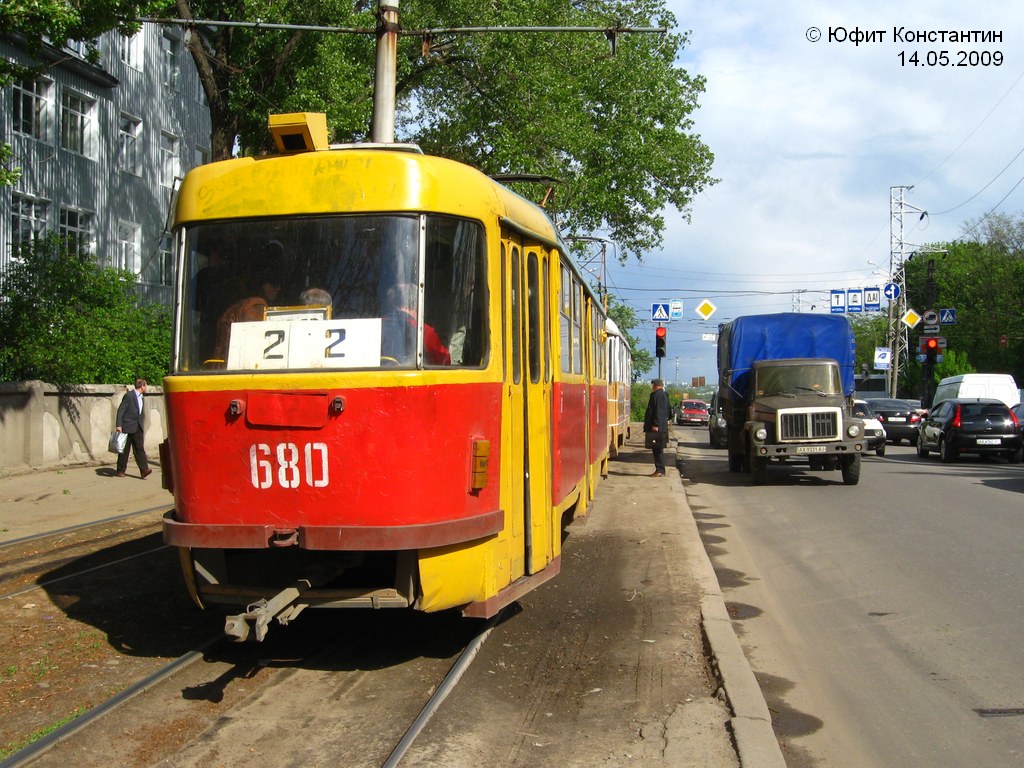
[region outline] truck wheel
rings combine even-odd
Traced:
[[[754,485],[762,485],[766,482],[767,474],[768,460],[752,454],[748,457],[750,477]]]
[[[851,457],[844,457],[841,462],[841,470],[844,485],[857,485],[860,479],[861,467],[861,454],[856,454]]]
[[[728,455],[729,471],[736,473],[741,472],[743,468],[743,455],[730,449]]]

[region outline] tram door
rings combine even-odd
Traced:
[[[526,453],[529,469],[528,496],[530,503],[530,525],[528,567],[531,573],[545,568],[554,558],[554,537],[560,521],[552,521],[553,510],[552,497],[552,390],[550,379],[550,303],[548,255],[541,247],[531,246],[526,249],[525,291],[527,315],[525,325],[525,375],[527,440]]]
[[[549,333],[545,310],[546,254],[536,247],[524,248],[521,240],[516,239],[510,245],[510,300],[508,304],[511,336],[508,375],[511,427],[510,465],[514,476],[510,478],[513,509],[520,509],[522,515],[513,520],[513,546],[523,548],[513,552],[513,576],[522,573],[516,566],[521,557],[526,574],[537,573],[553,560],[553,526],[551,522],[551,458],[549,358]],[[515,535],[522,530],[522,539]]]

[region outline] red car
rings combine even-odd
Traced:
[[[709,419],[709,407],[706,402],[698,400],[683,400],[676,411],[675,420],[676,425],[690,425],[707,426]]]

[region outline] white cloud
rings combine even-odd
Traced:
[[[665,378],[673,379],[676,355],[680,356],[680,381],[695,375],[715,376],[714,345],[699,341],[700,333],[735,315],[791,310],[796,290],[804,289],[802,309],[828,307],[827,289],[864,285],[875,268],[867,263],[889,264],[890,186],[913,185],[905,200],[935,214],[957,207],[992,180],[1024,145],[1019,127],[1024,121],[1024,48],[1016,36],[1024,21],[1024,7],[1009,3],[969,4],[948,0],[912,5],[865,1],[852,8],[792,0],[768,3],[751,0],[668,0],[682,30],[692,31],[681,61],[688,71],[708,78],[694,127],[717,157],[712,173],[723,180],[693,201],[689,226],[675,211],[668,211],[665,249],[646,255],[643,265],[610,266],[610,286],[647,318],[650,302],[683,298],[686,321],[671,326]],[[924,243],[957,238],[965,220],[978,218],[992,208],[1024,174],[1024,156],[980,195],[951,213],[906,222],[908,241]],[[903,42],[894,40],[894,28],[915,32],[1000,31],[1004,40],[995,43]],[[928,67],[944,50],[954,63],[962,51],[1002,53],[1002,66]],[[857,45],[828,40],[830,30],[884,30],[882,41]],[[720,309],[705,325],[692,309],[707,295]],[[1011,214],[1024,208],[1024,185],[998,209]],[[653,350],[653,331],[649,325],[637,335]],[[820,28],[823,39],[812,43],[805,37],[810,26]],[[770,292],[766,295],[736,297],[743,290]],[[915,53],[921,66],[908,63]]]

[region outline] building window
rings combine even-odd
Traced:
[[[197,72],[194,79],[195,85],[195,99],[204,107],[208,107],[208,101],[202,79]]]
[[[143,69],[144,56],[143,55],[144,32],[141,31],[131,36],[118,35],[119,56],[121,61],[128,66],[140,71]]]
[[[127,270],[137,276],[140,272],[141,234],[141,226],[130,222],[118,221],[117,246],[115,268]]]
[[[139,139],[141,132],[141,121],[130,116],[122,113],[120,117],[119,130],[119,165],[121,170],[136,175],[140,175],[139,152]]]
[[[61,148],[83,155],[88,155],[90,146],[91,114],[94,102],[70,91],[64,91],[61,98]]]
[[[194,150],[194,167],[197,167],[206,164],[210,162],[210,150],[203,147],[196,147]]]
[[[161,133],[160,144],[160,154],[161,184],[166,187],[172,187],[175,179],[179,176],[178,140],[175,136],[165,133]]]
[[[87,213],[67,208],[61,208],[59,233],[76,252],[91,251],[92,241],[91,233],[92,223],[92,214]]]
[[[46,110],[49,87],[49,83],[42,80],[22,80],[15,83],[13,89],[13,131],[42,140],[46,140]]]
[[[173,257],[173,241],[169,234],[165,234],[160,240],[159,247],[156,280],[159,284],[169,286],[173,285],[173,270],[174,266]]]
[[[161,60],[163,84],[173,90],[178,90],[180,74],[180,62],[181,42],[172,30],[165,30],[161,37]]]
[[[32,243],[44,237],[47,226],[47,220],[48,202],[22,196],[16,194],[12,196],[11,221],[12,244],[22,243],[23,244]]]

